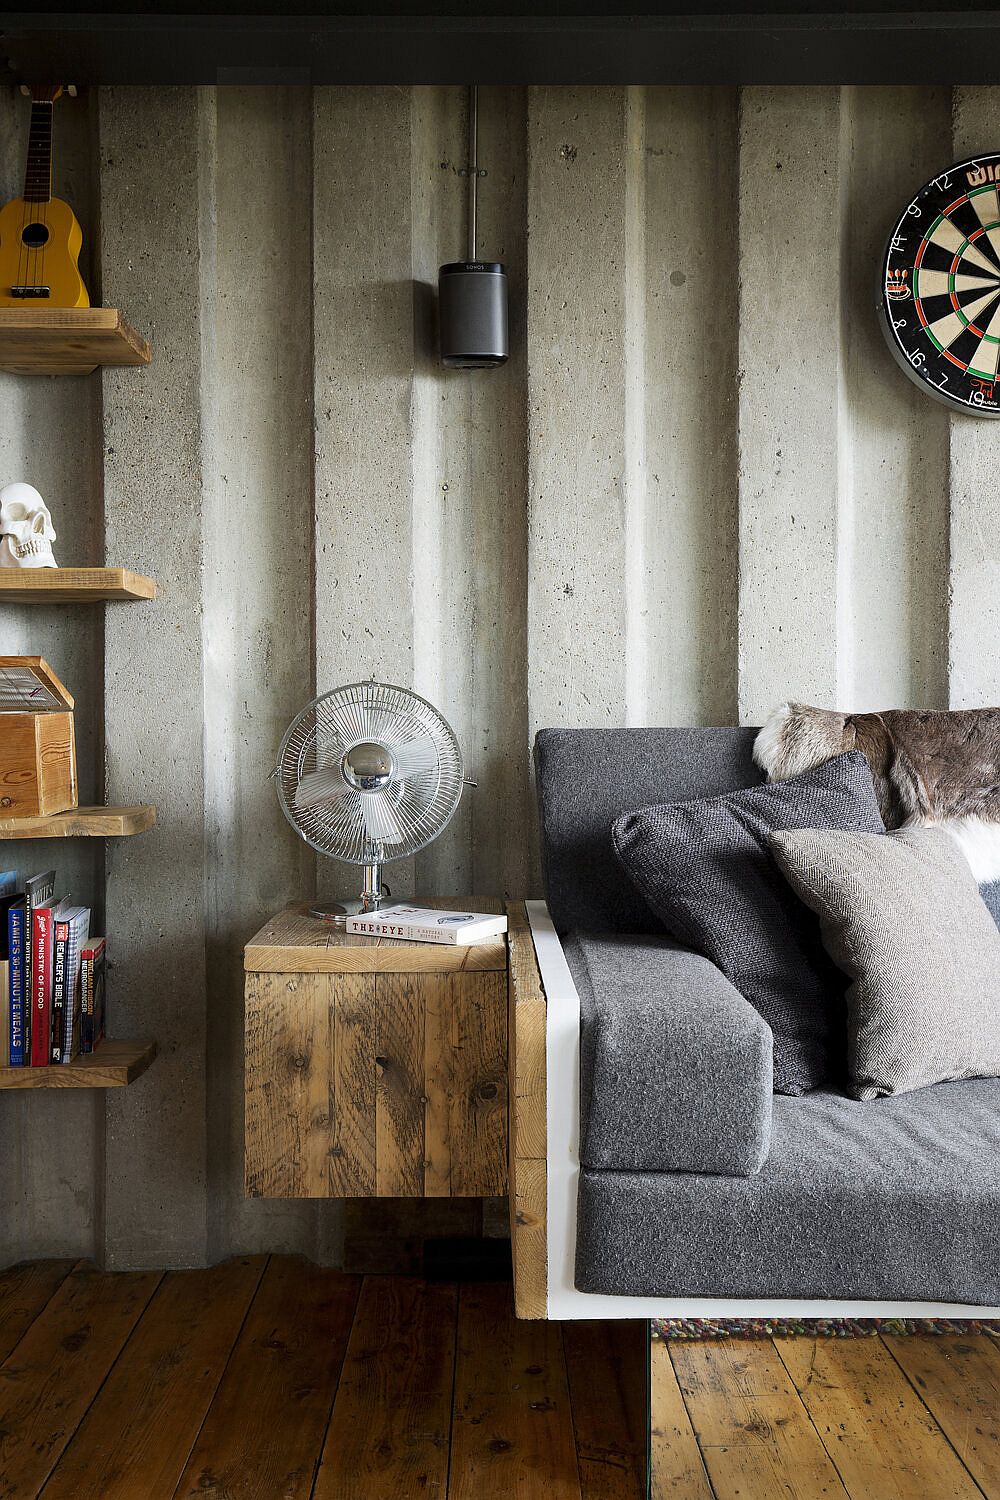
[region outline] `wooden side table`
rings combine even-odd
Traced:
[[[278,913],[245,949],[245,1185],[247,1195],[278,1198],[503,1196],[507,1191],[507,947],[503,936],[468,948],[349,936],[310,916],[303,904]],[[500,901],[476,900],[428,903],[468,910],[503,911]]]

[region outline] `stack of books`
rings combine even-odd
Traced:
[[[106,957],[104,937],[90,937],[90,909],[55,895],[56,873],[53,869],[27,878],[21,888],[16,871],[0,872],[0,1066],[41,1066],[69,1064],[75,1056],[92,1052],[104,1037]]]
[[[465,946],[507,933],[507,917],[502,915],[463,912],[417,906],[404,903],[395,903],[372,912],[349,917],[346,922],[346,932],[355,935],[442,944]]]

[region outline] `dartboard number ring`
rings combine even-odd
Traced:
[[[905,208],[887,244],[880,279],[879,313],[890,350],[910,378],[933,397],[967,413],[1000,418],[1000,162],[1000,153],[960,162],[930,181]]]

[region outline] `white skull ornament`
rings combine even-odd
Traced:
[[[56,538],[49,511],[40,493],[32,485],[22,482],[14,482],[0,489],[0,568],[31,568],[58,567],[52,551],[52,543]]]

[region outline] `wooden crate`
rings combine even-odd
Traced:
[[[503,937],[467,948],[350,937],[311,917],[300,907],[287,909],[265,927],[246,948],[245,1182],[249,1196],[284,1198],[369,1197],[418,1198],[501,1196],[507,1191],[507,956]],[[457,909],[501,910],[499,903],[479,900],[449,903]]]
[[[74,699],[42,657],[0,656],[0,818],[35,818],[60,813],[77,805],[78,793],[73,710]]]

